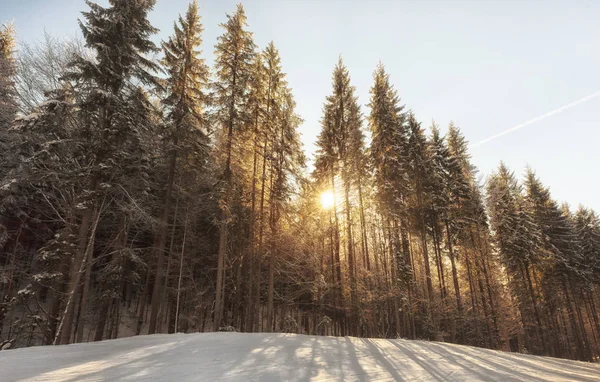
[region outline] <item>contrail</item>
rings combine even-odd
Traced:
[[[549,117],[581,104],[586,102],[600,95],[600,90],[594,93],[577,100],[569,103],[556,109],[537,117],[494,135],[472,145],[473,148],[491,141],[502,136],[509,134],[515,131],[532,124]]]

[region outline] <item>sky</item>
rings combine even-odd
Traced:
[[[331,91],[331,74],[340,54],[349,69],[364,115],[368,115],[369,89],[372,83],[372,74],[379,60],[384,64],[402,101],[427,128],[433,120],[444,130],[452,120],[471,143],[472,159],[484,178],[503,161],[520,177],[528,164],[532,167],[557,200],[568,203],[575,209],[580,203],[600,211],[600,68],[600,1],[490,1],[441,1],[265,0],[242,0],[255,41],[262,49],[272,39],[280,52],[283,67],[297,103],[297,111],[305,120],[300,130],[307,155],[312,158],[314,143],[319,132],[323,101]],[[87,7],[83,0],[0,0],[0,23],[13,20],[20,40],[31,44],[41,38],[45,30],[56,37],[73,37],[79,32],[77,20]],[[204,26],[204,56],[212,66],[214,45],[222,30],[219,26],[234,9],[237,1],[223,0],[198,0]],[[149,20],[160,30],[156,42],[169,36],[178,13],[185,13],[189,0],[158,0]]]

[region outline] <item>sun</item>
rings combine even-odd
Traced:
[[[329,191],[326,191],[321,194],[320,198],[320,202],[323,209],[329,209],[333,207],[334,205],[334,196],[333,192]]]

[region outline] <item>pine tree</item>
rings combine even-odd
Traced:
[[[541,243],[541,232],[530,214],[525,208],[525,202],[519,185],[512,172],[502,163],[497,172],[490,177],[488,184],[487,206],[490,213],[490,219],[495,241],[511,282],[511,290],[517,302],[526,336],[526,345],[533,351],[539,354],[543,352],[546,346],[541,330],[543,326],[532,276],[532,268],[539,260],[538,254]]]
[[[406,197],[406,185],[407,181],[406,166],[406,157],[407,139],[404,123],[406,117],[403,111],[404,107],[399,105],[399,99],[395,90],[389,82],[389,76],[380,62],[373,76],[375,80],[370,92],[371,92],[369,124],[372,135],[371,151],[374,174],[378,190],[378,195],[384,209],[397,216],[402,212],[402,203]]]
[[[400,240],[395,235],[387,241],[394,243],[400,243],[401,249],[397,244],[395,249],[390,252],[394,256],[397,270],[397,279],[408,294],[407,306],[402,307],[405,314],[405,320],[411,322],[410,318],[413,293],[412,279],[413,271],[408,239],[408,224],[406,206],[408,195],[411,189],[411,185],[408,179],[408,167],[407,160],[408,138],[405,123],[406,117],[396,91],[390,83],[388,75],[380,62],[373,75],[374,83],[370,91],[371,96],[369,106],[371,110],[368,120],[372,138],[370,150],[374,176],[374,181],[379,209],[388,225],[399,224],[400,232]],[[396,332],[400,331],[400,321],[396,319]],[[414,337],[414,327],[409,329],[409,334]],[[383,231],[389,233],[391,229]]]
[[[167,242],[167,230],[169,222],[172,201],[171,201],[178,160],[182,157],[190,164],[202,168],[206,160],[208,148],[208,124],[204,110],[208,103],[207,89],[209,78],[209,70],[201,56],[200,47],[202,43],[201,35],[203,30],[196,0],[189,5],[185,18],[179,16],[179,24],[174,26],[174,35],[162,44],[164,53],[163,64],[168,74],[166,89],[167,93],[163,102],[167,110],[167,118],[165,135],[169,160],[163,211],[157,249],[157,265],[148,334],[155,333],[159,305],[161,298],[162,280],[165,247]]]
[[[266,109],[267,104],[266,99],[267,95],[266,82],[266,70],[261,54],[257,54],[254,59],[251,77],[249,81],[248,106],[251,111],[252,117],[251,125],[252,133],[252,162],[250,200],[250,215],[248,231],[249,241],[249,252],[247,268],[248,272],[246,311],[246,316],[245,329],[248,331],[253,331],[255,325],[254,321],[258,312],[257,308],[260,304],[260,258],[257,254],[257,243],[256,239],[257,229],[257,205],[259,200],[257,196],[260,185],[257,180],[260,169],[261,158],[263,154],[261,147],[261,142],[265,142],[267,139],[263,131],[265,127]]]
[[[228,222],[230,218],[232,183],[232,157],[234,146],[234,140],[250,125],[252,118],[248,105],[248,86],[252,73],[252,65],[255,52],[255,45],[252,39],[252,34],[246,30],[246,16],[241,3],[233,15],[227,15],[228,21],[220,26],[226,31],[219,38],[215,47],[216,61],[216,79],[213,83],[215,95],[216,118],[222,130],[225,160],[222,179],[223,195],[221,199],[220,235],[218,257],[215,305],[214,329],[218,330],[221,325],[223,310],[223,274],[226,257],[228,242],[227,236]]]
[[[580,206],[576,212],[574,218],[575,229],[579,242],[584,267],[589,271],[590,278],[589,282],[596,285],[600,283],[600,219],[597,214],[593,210]]]
[[[541,233],[540,254],[539,264],[536,268],[541,275],[541,281],[546,309],[550,316],[547,320],[554,335],[548,339],[552,345],[552,355],[559,356],[563,345],[557,342],[560,331],[555,316],[560,302],[558,298],[561,291],[564,295],[571,325],[572,335],[577,347],[578,359],[590,359],[588,339],[585,333],[585,328],[575,317],[577,308],[573,308],[573,289],[570,285],[577,284],[585,275],[582,254],[575,227],[569,216],[564,213],[556,202],[551,198],[549,190],[545,188],[532,170],[528,169],[526,175],[525,183],[526,197],[526,207],[530,213]]]
[[[82,173],[79,164],[81,157],[76,144],[78,140],[73,128],[73,99],[66,93],[61,94],[55,93],[52,98],[40,105],[32,114],[16,119],[9,133],[11,137],[10,144],[4,153],[5,177],[0,180],[0,209],[3,213],[2,223],[19,222],[13,228],[17,233],[11,255],[11,270],[7,276],[8,284],[1,304],[18,304],[24,308],[36,300],[39,305],[40,297],[49,300],[50,314],[43,314],[36,324],[42,328],[45,344],[52,344],[56,331],[56,317],[61,300],[65,274],[76,243],[73,220],[74,190]],[[31,233],[43,218],[48,229],[38,229],[37,239],[43,244],[37,251],[42,267],[34,267],[24,276],[19,277],[18,263],[26,263],[32,256],[31,251],[19,251],[18,239]],[[35,320],[36,314],[30,311],[22,316],[29,318],[21,321],[21,325]],[[26,287],[17,296],[17,289],[19,285]]]
[[[301,181],[304,164],[304,158],[297,129],[302,121],[295,111],[295,103],[289,88],[283,87],[278,97],[280,103],[278,123],[274,132],[273,152],[272,157],[273,179],[270,204],[272,209],[270,222],[271,226],[271,245],[269,261],[269,279],[267,299],[267,331],[276,328],[273,323],[274,315],[275,273],[276,261],[286,251],[283,242],[283,237],[282,223],[289,208],[289,199],[293,190],[292,180]]]
[[[358,302],[357,291],[356,258],[353,235],[350,196],[351,187],[355,179],[354,169],[362,151],[357,145],[361,145],[361,116],[354,87],[350,83],[350,77],[347,69],[340,58],[333,72],[333,93],[327,97],[324,108],[323,127],[317,143],[318,151],[315,165],[322,174],[329,172],[333,194],[336,195],[335,182],[335,176],[338,172],[342,179],[344,191],[344,208],[346,228],[346,239],[349,277],[350,281],[351,316],[349,322],[350,333],[356,336],[358,329]],[[339,228],[336,206],[334,202],[334,210],[336,225],[336,264],[339,257]],[[341,279],[341,272],[338,272],[338,280],[340,284],[340,293],[342,288]]]
[[[414,189],[411,196],[411,205],[413,224],[420,237],[420,245],[423,256],[425,271],[427,296],[430,306],[434,301],[434,295],[427,240],[427,233],[425,217],[431,202],[430,197],[427,193],[427,185],[430,181],[429,177],[431,173],[430,148],[424,132],[420,124],[411,112],[408,117],[407,125],[408,133],[408,146],[407,159],[409,178],[413,185]],[[431,305],[429,309],[431,317]]]
[[[447,294],[441,248],[442,236],[442,223],[448,220],[451,190],[450,187],[449,176],[450,168],[452,164],[450,152],[447,147],[444,139],[441,135],[439,129],[434,122],[431,128],[431,137],[430,141],[431,149],[431,172],[426,189],[431,199],[431,206],[428,213],[427,222],[430,227],[434,243],[435,262],[437,270],[438,283],[441,297],[444,302]]]
[[[473,180],[472,171],[472,167],[469,162],[469,156],[467,150],[467,143],[457,127],[452,123],[450,123],[446,137],[447,144],[450,155],[446,164],[447,178],[447,190],[450,205],[448,206],[447,217],[445,221],[446,235],[446,241],[451,262],[454,288],[459,318],[463,315],[463,304],[458,277],[456,262],[458,257],[454,247],[456,232],[460,232],[464,226],[461,222],[463,215],[463,206],[469,197],[470,184]]]
[[[576,270],[581,276],[580,282],[582,294],[582,305],[587,306],[588,315],[591,316],[590,323],[590,331],[593,337],[596,331],[596,338],[600,338],[600,320],[598,308],[600,304],[600,296],[598,296],[598,290],[600,287],[600,219],[595,211],[586,208],[581,205],[571,218],[573,223],[577,237],[581,254],[581,264]]]
[[[71,71],[65,75],[65,79],[78,82],[85,94],[78,106],[85,122],[84,131],[88,138],[86,145],[89,153],[90,175],[87,184],[82,191],[78,205],[83,206],[79,219],[78,248],[72,262],[65,306],[55,343],[70,343],[75,301],[87,252],[91,253],[103,203],[100,194],[105,198],[107,190],[120,190],[119,183],[127,183],[124,178],[132,179],[132,175],[141,176],[146,169],[144,152],[143,134],[150,126],[148,116],[152,107],[148,100],[147,93],[131,81],[135,79],[146,86],[159,86],[158,81],[152,72],[158,70],[157,64],[146,58],[146,54],[156,52],[157,48],[149,37],[157,31],[147,20],[147,15],[154,5],[153,0],[131,2],[126,0],[111,0],[109,8],[87,1],[90,11],[83,13],[85,20],[80,25],[87,47],[93,50],[96,56],[94,61],[78,55],[71,64]]]
[[[52,37],[33,47],[23,47],[15,61],[13,32],[9,26],[0,30],[0,348],[118,338],[131,320],[137,318],[136,335],[148,324],[148,332],[225,330],[294,332],[311,334],[427,338],[498,349],[509,343],[511,350],[591,361],[600,355],[600,220],[595,212],[582,206],[574,213],[553,199],[549,189],[529,169],[522,184],[504,164],[482,186],[469,154],[467,140],[452,122],[445,136],[434,122],[429,136],[412,113],[406,113],[382,63],[374,70],[367,119],[371,137],[368,151],[357,94],[341,58],[333,70],[331,93],[324,102],[313,179],[305,178],[304,158],[298,132],[301,119],[277,49],[272,41],[259,53],[252,40],[241,4],[222,26],[225,33],[217,40],[213,83],[201,49],[203,28],[196,1],[176,20],[172,36],[162,43],[163,60],[155,63],[149,56],[159,51],[150,40],[156,31],[147,20],[154,0],[109,0],[104,7],[91,2],[80,23],[86,48],[75,43],[63,47]]]

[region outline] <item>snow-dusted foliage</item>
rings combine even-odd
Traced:
[[[99,3],[86,0],[79,22],[82,38],[64,42],[47,35],[40,44],[15,48],[16,37],[11,25],[0,28],[0,349],[38,345],[96,341],[146,333],[219,331],[240,332],[273,331],[342,336],[424,339],[590,361],[600,358],[600,220],[597,213],[582,206],[574,211],[554,200],[548,188],[529,170],[522,183],[504,164],[482,183],[469,154],[469,144],[456,125],[426,125],[403,104],[382,63],[376,67],[365,109],[341,56],[333,69],[330,94],[324,98],[314,171],[308,175],[299,133],[302,122],[284,67],[285,59],[274,41],[257,47],[242,4],[225,17],[213,51],[203,41],[202,8],[193,0],[157,46],[157,30],[149,21],[155,0],[109,0]],[[125,344],[124,360],[149,351]],[[27,378],[64,376],[44,367]],[[371,341],[351,341],[364,352],[374,354]],[[362,366],[385,376],[381,362]],[[456,366],[450,371],[468,379],[474,375]],[[378,342],[390,351],[404,342]],[[75,362],[71,379],[83,375]],[[292,345],[305,346],[305,341],[290,337]],[[429,375],[443,380],[446,375],[436,370]],[[445,347],[447,358],[456,359],[451,347]],[[118,371],[121,359],[107,359]],[[405,378],[394,367],[391,379]],[[339,371],[358,371],[342,363]],[[323,349],[336,350],[326,339]],[[214,53],[214,67],[206,65]]]

